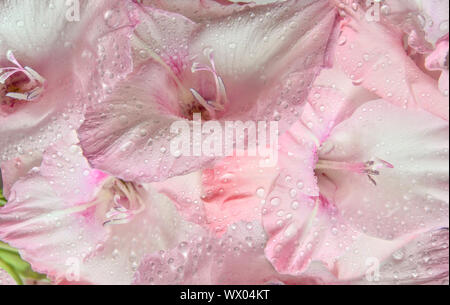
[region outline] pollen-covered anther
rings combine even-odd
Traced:
[[[375,162],[373,161],[369,161],[365,163],[366,166],[363,172],[368,174],[371,175],[380,175],[380,172],[376,169],[374,168]]]

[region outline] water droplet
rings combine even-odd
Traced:
[[[275,199],[274,197],[271,201],[271,205],[274,206],[278,206],[281,202],[280,198],[275,197]]]
[[[265,192],[264,188],[258,188],[256,192],[256,195],[260,198],[264,198],[265,194]]]

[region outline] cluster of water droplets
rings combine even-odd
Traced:
[[[168,252],[164,251],[145,257],[135,276],[135,283],[142,284],[153,284],[202,283],[205,277],[213,276],[213,281],[225,283],[234,277],[239,277],[239,274],[234,274],[227,264],[233,264],[244,259],[250,259],[262,253],[265,246],[265,235],[262,230],[262,228],[254,223],[242,223],[230,225],[227,232],[220,237],[208,237],[207,235],[193,236],[189,239],[178,244],[176,248]]]

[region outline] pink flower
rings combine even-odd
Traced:
[[[382,100],[366,102],[353,111],[352,104],[332,89],[321,88],[313,93],[301,121],[290,130],[281,140],[280,165],[281,171],[266,201],[263,211],[263,220],[269,239],[266,254],[278,271],[296,275],[306,269],[311,261],[323,261],[339,280],[354,280],[364,276],[367,258],[374,257],[380,262],[421,234],[448,226],[448,123],[420,110],[407,110],[393,106]],[[442,264],[419,266],[421,276],[426,277],[426,267],[435,268],[434,272],[441,272]],[[400,274],[401,280],[406,280],[409,274]]]
[[[30,158],[40,163],[41,154],[46,147],[79,127],[83,119],[84,108],[90,97],[87,93],[88,89],[99,88],[95,93],[99,99],[120,77],[128,72],[131,62],[128,38],[134,22],[126,7],[127,1],[114,2],[110,1],[74,1],[72,6],[67,6],[64,0],[51,3],[47,1],[3,1],[0,5],[0,98],[0,160],[4,163],[9,162],[26,164]],[[31,168],[27,168],[22,170],[26,172]]]
[[[179,217],[170,200],[155,191],[152,186],[129,183],[109,176],[90,167],[77,144],[77,138],[73,135],[53,145],[44,153],[42,166],[32,170],[13,185],[8,202],[0,211],[0,239],[19,249],[23,258],[30,263],[35,271],[45,274],[55,283],[129,284],[141,259],[145,254],[173,247],[188,237],[195,228],[187,223]]]
[[[92,104],[87,110],[86,119],[79,131],[81,144],[90,163],[94,166],[126,180],[149,182],[163,180],[169,177],[193,171],[209,163],[213,157],[197,157],[175,156],[169,152],[170,142],[175,136],[170,129],[172,122],[183,120],[192,125],[193,113],[201,113],[204,120],[214,119],[222,123],[226,120],[279,120],[281,130],[286,130],[299,116],[310,85],[325,62],[325,55],[335,21],[336,11],[327,1],[289,1],[264,5],[247,4],[243,5],[198,0],[189,2],[188,8],[186,1],[143,1],[149,6],[141,6],[136,10],[140,23],[132,36],[134,71],[127,79],[119,83],[105,102]]]

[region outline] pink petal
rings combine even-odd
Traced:
[[[403,47],[401,33],[379,22],[370,22],[365,19],[364,12],[360,10],[355,12],[350,7],[345,9],[349,18],[342,22],[341,33],[336,51],[336,64],[344,70],[348,77],[358,84],[374,92],[387,101],[397,105],[413,108],[422,108],[438,116],[448,120],[448,109],[449,105],[447,99],[438,89],[433,79],[422,72],[406,54]]]
[[[224,285],[229,284],[239,285],[252,284],[258,285],[265,284],[280,284],[284,283],[295,284],[311,284],[320,279],[321,273],[316,270],[316,277],[308,276],[296,277],[277,274],[264,256],[265,237],[261,227],[255,223],[248,223],[242,222],[230,226],[226,234],[219,239],[201,233],[181,243],[171,251],[151,254],[144,258],[135,275],[135,284],[141,285],[156,284],[189,284],[193,285],[208,284]]]
[[[208,223],[211,229],[216,232],[224,232],[229,225],[242,221],[252,222],[255,221],[260,221],[261,205],[266,192],[270,189],[271,185],[278,173],[275,167],[260,167],[260,158],[254,157],[230,157],[217,162],[213,168],[204,170],[202,176],[202,199]]]
[[[119,13],[127,12],[125,8],[126,2],[130,5],[131,1],[124,1],[121,5],[109,1],[101,0],[95,2],[83,0],[78,1],[70,6],[63,2],[52,3],[50,9],[48,3],[29,0],[23,1],[13,0],[6,3],[1,3],[0,17],[3,21],[0,28],[0,38],[2,42],[0,49],[1,59],[9,50],[13,50],[16,58],[25,66],[35,67],[42,71],[47,65],[51,67],[57,63],[65,66],[70,65],[68,58],[81,54],[84,46],[91,45],[95,50],[97,43],[94,39],[114,30],[120,20]],[[76,8],[76,3],[79,3],[79,14],[73,14]]]
[[[180,76],[188,63],[189,49],[183,46],[189,45],[191,39],[194,34],[194,32],[201,26],[182,15],[168,12],[150,7],[139,6],[136,10],[135,14],[139,20],[139,23],[134,31],[133,44],[136,53],[133,59],[136,66],[158,56],[170,67],[177,76]],[[167,39],[167,33],[170,33],[170,39]]]
[[[113,175],[129,180],[149,182],[163,180],[176,174],[182,174],[209,162],[210,158],[205,159],[173,156],[170,150],[170,141],[172,137],[170,127],[179,117],[179,99],[177,86],[173,80],[174,75],[179,74],[184,65],[183,61],[186,56],[184,49],[179,47],[182,43],[187,43],[192,31],[196,28],[189,20],[182,16],[153,9],[140,8],[135,12],[142,22],[136,27],[133,43],[135,54],[134,60],[135,70],[127,79],[118,83],[110,96],[101,103],[93,103],[87,110],[85,121],[79,130],[80,139],[85,153],[91,164],[98,168],[102,168]],[[169,26],[173,27],[173,45],[166,47],[163,43]],[[159,61],[152,59],[158,50],[167,50]],[[125,162],[117,162],[119,158]],[[112,162],[117,165],[111,167]]]
[[[157,181],[188,172],[200,167],[209,162],[212,158],[208,157],[204,158],[179,156],[172,154],[170,147],[170,140],[176,136],[171,133],[171,124],[180,119],[170,113],[176,109],[177,93],[171,80],[165,69],[155,64],[143,66],[141,69],[130,75],[128,79],[118,84],[113,94],[104,102],[87,109],[86,119],[79,131],[80,138],[84,153],[94,167],[101,168],[114,175],[129,181]],[[191,121],[188,126],[193,126]]]
[[[449,72],[448,70],[444,70],[441,75],[441,76],[439,80],[439,87],[440,91],[445,95],[448,96],[449,88]]]
[[[448,283],[449,277],[449,271],[448,267],[449,255],[448,248],[449,238],[448,227],[420,234],[416,239],[405,245],[403,249],[398,250],[391,255],[390,258],[385,260],[381,266],[380,273],[383,274],[382,280],[386,282],[391,282],[405,284],[444,284]],[[411,261],[418,262],[415,264],[410,264]],[[393,269],[391,266],[395,266]]]
[[[291,128],[280,140],[280,152],[279,163],[280,173],[267,197],[263,210],[264,227],[269,237],[265,254],[279,272],[298,275],[306,271],[312,261],[322,261],[331,269],[335,261],[342,251],[343,246],[351,243],[351,236],[356,233],[340,218],[340,214],[334,203],[327,200],[320,195],[316,176],[314,171],[317,160],[317,154],[322,142],[326,139],[334,126],[347,116],[346,110],[349,103],[335,90],[324,88],[314,88],[311,93],[301,121],[295,124]]]
[[[166,195],[176,203],[179,210],[188,220],[201,225],[220,236],[224,233],[231,224],[241,221],[260,221],[261,205],[267,192],[278,173],[275,167],[260,167],[261,158],[244,156],[240,157],[228,157],[218,161],[212,167],[184,176],[175,177],[157,184],[158,191]],[[186,185],[186,181],[191,182]]]
[[[41,154],[45,148],[56,140],[60,139],[65,135],[78,126],[82,117],[81,110],[76,92],[80,85],[77,79],[70,75],[60,77],[60,72],[58,72],[59,84],[58,88],[48,88],[41,96],[37,102],[32,101],[14,105],[14,109],[12,113],[4,114],[0,107],[0,120],[1,124],[0,133],[0,152],[4,160],[16,158],[24,154],[35,155]]]
[[[0,12],[0,18],[2,21],[0,28],[0,39],[2,43],[0,47],[0,56],[4,56],[8,50],[14,50],[17,58],[23,58],[26,53],[27,59],[46,58],[56,45],[60,46],[65,42],[60,37],[61,33],[67,30],[70,34],[76,28],[75,23],[73,25],[64,17],[68,8],[63,2],[53,4],[53,8],[49,10],[49,4],[44,2],[26,1],[14,1],[2,2]],[[82,2],[83,9],[87,2]],[[43,26],[36,26],[38,24]]]
[[[314,90],[322,88],[326,90],[336,91],[335,92],[336,97],[340,96],[346,100],[345,105],[346,113],[351,114],[358,107],[365,103],[379,98],[377,95],[361,86],[355,85],[350,78],[348,78],[344,72],[334,65],[333,67],[321,71],[314,83]],[[328,105],[332,105],[332,103],[328,103],[324,98],[322,106]],[[333,55],[332,61],[335,60]]]
[[[201,198],[203,193],[202,182],[202,171],[197,171],[187,175],[172,177],[162,182],[154,183],[155,188],[173,201],[181,215],[188,221],[207,227],[207,219],[204,205]],[[185,182],[189,180],[189,184]]]
[[[194,0],[187,2],[183,0],[144,0],[139,2],[145,6],[149,6],[163,10],[175,13],[182,14],[192,20],[196,21],[196,22],[207,17],[213,18],[217,18],[222,17],[230,13],[234,9],[236,9],[237,5],[229,5],[233,3],[227,0]]]
[[[448,228],[443,228],[421,233],[413,234],[391,241],[384,240],[373,238],[363,235],[356,240],[349,251],[339,259],[335,270],[338,274],[338,277],[347,282],[354,284],[409,284],[445,284],[448,280],[448,242],[449,238],[448,233]]]
[[[26,175],[32,168],[37,167],[41,164],[42,160],[42,155],[40,154],[30,155],[25,155],[11,160],[3,163],[1,167],[1,172],[3,184],[3,195],[8,199],[10,190],[14,183],[22,177]]]

